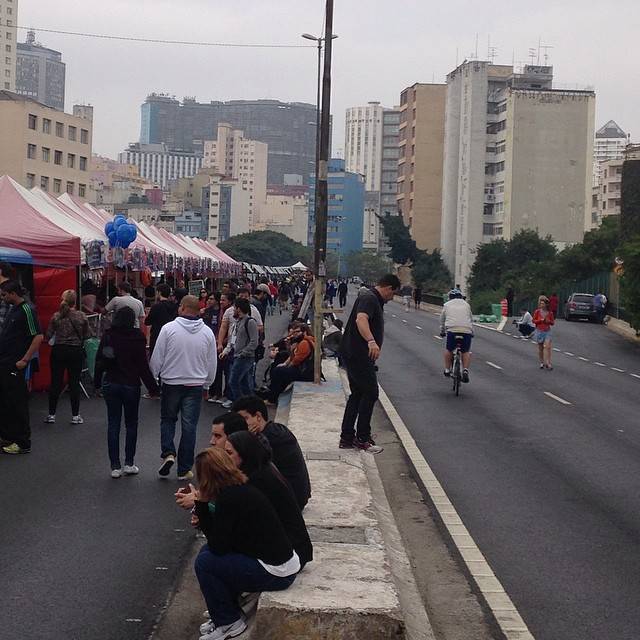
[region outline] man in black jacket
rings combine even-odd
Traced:
[[[304,457],[296,437],[286,426],[269,420],[267,408],[263,400],[256,396],[248,396],[237,399],[233,404],[232,411],[236,412],[246,420],[249,430],[255,434],[261,434],[268,440],[272,450],[272,458],[275,465],[291,486],[300,509],[304,509],[311,495],[310,479]]]

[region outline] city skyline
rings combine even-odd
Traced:
[[[107,7],[93,0],[87,0],[81,13],[73,0],[60,0],[58,15],[65,16],[64,23],[42,22],[44,0],[21,0],[18,26],[33,26],[42,45],[61,51],[68,66],[67,109],[75,102],[92,103],[96,109],[95,152],[115,157],[127,143],[139,140],[140,107],[149,92],[158,91],[182,97],[195,95],[200,101],[266,98],[315,103],[316,79],[316,51],[313,45],[306,49],[253,49],[182,46],[99,40],[44,32],[45,28],[100,34],[182,40],[304,45],[300,33],[321,31],[324,2],[280,0],[277,10],[251,0],[240,14],[235,3],[224,1],[213,7],[201,0],[180,3],[181,13],[175,11],[176,4],[167,0],[143,0],[133,5],[117,0]],[[427,6],[407,0],[406,9],[380,20],[388,5],[372,0],[365,13],[353,3],[336,5],[335,30],[339,37],[335,42],[332,111],[334,118],[334,155],[342,154],[344,134],[343,114],[346,108],[373,100],[394,107],[402,89],[416,82],[444,82],[445,75],[477,49],[479,59],[488,59],[488,34],[497,51],[496,62],[528,62],[528,47],[537,47],[538,43],[556,45],[549,51],[559,87],[576,88],[594,87],[598,96],[596,122],[600,125],[612,118],[637,140],[640,120],[636,106],[640,90],[626,81],[633,73],[632,61],[623,48],[633,34],[633,2],[624,0],[617,7],[617,38],[612,41],[603,29],[601,7],[586,7],[572,0],[559,7],[545,0],[524,9],[499,1],[494,14],[458,1],[439,8],[436,21]],[[25,41],[26,29],[18,29],[18,41]],[[494,15],[501,15],[500,31],[496,31]]]

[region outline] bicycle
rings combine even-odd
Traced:
[[[453,390],[456,396],[459,395],[462,382],[462,349],[461,349],[464,338],[462,335],[455,335],[455,340],[456,346],[453,355],[453,365],[451,375],[453,382]]]

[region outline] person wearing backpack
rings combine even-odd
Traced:
[[[46,335],[52,348],[51,355],[51,383],[49,393],[49,412],[44,422],[50,424],[55,423],[58,399],[64,387],[64,376],[67,371],[72,414],[71,424],[83,424],[83,419],[79,413],[81,392],[80,383],[84,359],[84,342],[89,336],[90,331],[86,314],[76,309],[77,297],[76,292],[72,290],[65,290],[62,295],[59,311],[54,314],[50,321]]]

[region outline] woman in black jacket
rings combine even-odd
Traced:
[[[136,449],[141,380],[145,383],[151,394],[156,396],[159,392],[159,388],[149,368],[146,352],[146,341],[139,329],[134,328],[135,314],[131,308],[123,307],[116,312],[110,329],[106,331],[100,343],[96,358],[94,382],[96,390],[102,388],[107,408],[108,426],[108,446],[112,478],[119,478],[123,475],[136,475],[140,470],[134,463]],[[125,465],[123,470],[120,463],[120,441],[121,419],[123,409],[126,430],[125,453]]]
[[[196,456],[195,465],[199,484],[192,523],[200,528],[207,540],[195,561],[195,571],[211,617],[210,630],[202,629],[202,640],[224,640],[241,634],[247,627],[237,600],[243,592],[278,591],[287,589],[294,581],[300,567],[300,561],[292,546],[276,513],[267,499],[259,490],[247,483],[247,476],[239,470],[225,452],[215,448],[209,448]]]
[[[302,513],[298,505],[290,485],[273,464],[271,460],[271,454],[257,436],[247,431],[239,431],[228,436],[225,446],[225,450],[240,470],[247,475],[249,483],[260,490],[269,500],[281,521],[294,549],[299,557],[302,568],[313,559],[313,549]]]

